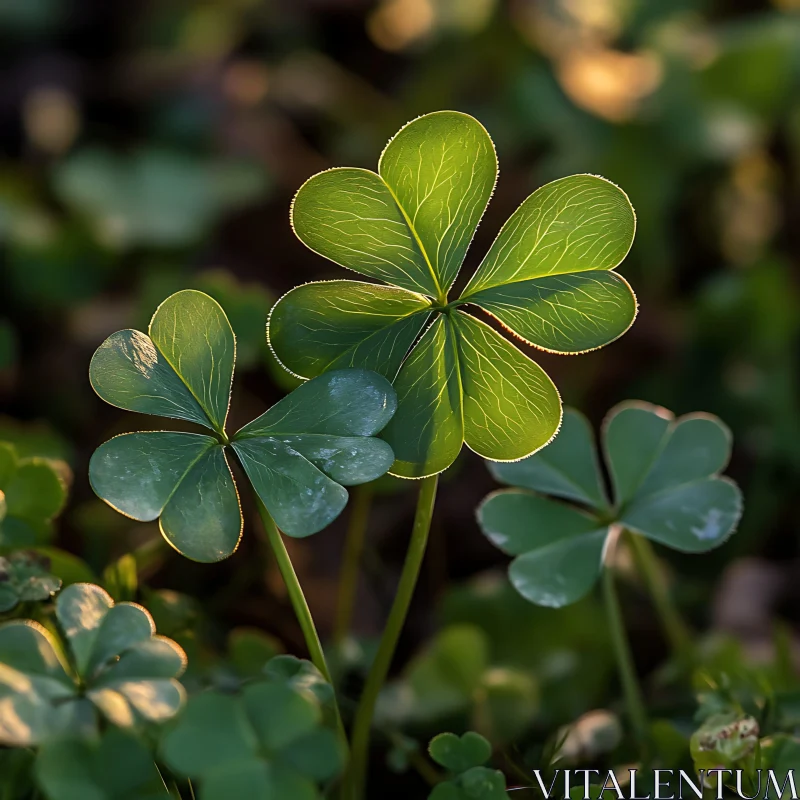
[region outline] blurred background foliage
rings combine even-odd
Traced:
[[[314,171],[341,164],[373,167],[387,137],[403,123],[424,112],[451,107],[478,116],[495,138],[501,165],[499,184],[464,268],[468,276],[508,215],[539,184],[574,171],[602,174],[627,190],[638,213],[638,236],[622,271],[638,292],[642,312],[631,332],[614,345],[576,360],[536,353],[565,396],[598,423],[611,404],[630,397],[663,404],[679,414],[702,409],[719,414],[733,428],[736,443],[732,471],[748,498],[743,524],[729,544],[704,559],[670,555],[665,569],[682,607],[719,663],[751,676],[751,663],[790,664],[779,684],[789,687],[800,652],[800,540],[794,503],[800,470],[800,3],[792,0],[209,0],[0,0],[0,439],[14,443],[20,456],[54,459],[74,472],[67,510],[38,543],[54,547],[64,582],[117,571],[117,559],[130,550],[167,635],[176,636],[197,658],[196,681],[204,683],[204,647],[221,651],[232,627],[254,626],[301,654],[302,644],[276,571],[255,536],[222,566],[193,565],[167,550],[154,526],[131,523],[94,499],[85,476],[92,448],[134,422],[97,400],[85,375],[93,348],[115,329],[144,326],[153,307],[177,288],[201,288],[222,302],[238,335],[240,368],[232,424],[254,416],[294,384],[267,351],[263,325],[273,300],[298,282],[341,275],[341,270],[304,249],[289,229],[288,210],[293,193]],[[616,748],[615,726],[592,710],[614,704],[614,678],[601,612],[594,598],[562,611],[533,610],[504,583],[502,557],[478,535],[472,506],[493,485],[480,459],[466,453],[443,483],[433,539],[397,671],[380,713],[387,767],[403,772],[418,756],[414,737],[471,724],[503,748],[516,739],[541,758],[559,727],[589,713],[586,737],[567,741],[578,762],[588,742]],[[356,621],[359,638],[338,645],[336,674],[355,691],[390,601],[404,551],[414,499],[407,484],[384,480],[372,514]],[[662,664],[666,649],[640,587],[631,576],[626,609],[638,660],[658,706],[689,726],[695,707],[675,699]],[[310,540],[289,543],[322,630],[331,631],[345,515],[331,530]],[[386,789],[408,797],[413,776]]]

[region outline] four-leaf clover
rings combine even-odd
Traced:
[[[394,460],[390,446],[374,436],[384,427],[396,409],[395,391],[383,376],[364,370],[338,370],[306,383],[229,438],[225,431],[235,360],[235,337],[223,310],[210,296],[188,289],[172,295],[159,306],[150,323],[148,335],[135,330],[122,330],[109,337],[94,354],[89,371],[93,388],[103,400],[127,410],[185,420],[211,430],[212,434],[158,431],[122,434],[101,445],[92,456],[88,475],[95,492],[116,510],[142,522],[158,519],[165,539],[180,552],[195,561],[212,562],[228,557],[238,546],[243,524],[238,494],[226,455],[228,447],[237,455],[254,489],[280,528],[290,536],[308,536],[327,526],[343,509],[349,497],[344,486],[368,482],[384,474]]]
[[[291,290],[273,307],[268,325],[269,343],[285,369],[307,379],[331,369],[352,366],[376,370],[395,383],[399,410],[382,434],[396,452],[392,474],[416,479],[439,473],[453,463],[464,443],[483,457],[500,461],[519,460],[544,446],[557,431],[562,414],[559,392],[544,371],[489,325],[462,310],[465,303],[477,306],[521,339],[541,349],[559,353],[579,353],[605,345],[625,333],[637,314],[636,298],[627,282],[613,270],[628,253],[635,233],[635,214],[624,192],[603,178],[583,174],[556,180],[533,193],[508,220],[463,292],[455,299],[448,297],[475,231],[493,191],[498,171],[493,143],[481,123],[466,114],[447,111],[422,116],[401,129],[382,152],[377,171],[341,167],[315,175],[299,189],[292,207],[291,222],[298,237],[312,250],[349,269],[383,282],[378,284],[344,280],[309,283]]]
[[[115,603],[105,590],[93,584],[73,584],[62,591],[56,601],[56,619],[67,645],[66,651],[47,629],[30,620],[10,622],[0,626],[0,744],[21,747],[31,746],[64,733],[89,735],[97,731],[97,711],[117,727],[132,727],[144,722],[163,722],[178,712],[184,700],[184,689],[176,679],[184,670],[187,656],[174,641],[156,635],[152,617],[145,609],[134,603]]]
[[[492,492],[477,509],[478,521],[487,537],[497,546],[515,558],[508,571],[512,583],[521,595],[537,605],[560,607],[585,596],[599,576],[609,535],[620,527],[681,552],[702,553],[721,545],[733,531],[743,510],[740,489],[729,479],[719,475],[730,459],[731,433],[716,416],[697,413],[676,419],[665,409],[643,403],[627,402],[612,409],[603,426],[603,446],[614,490],[614,504],[608,501],[589,423],[578,411],[567,410],[559,436],[542,452],[515,464],[488,464],[496,479],[517,488]],[[566,504],[545,495],[571,501]]]

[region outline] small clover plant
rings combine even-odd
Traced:
[[[11,611],[21,602],[37,602],[47,600],[61,588],[62,581],[50,572],[50,563],[47,557],[31,551],[17,551],[6,557],[0,556],[0,613]]]
[[[396,408],[396,396],[387,379],[367,370],[337,370],[306,383],[229,438],[225,430],[235,363],[235,336],[219,303],[201,292],[186,289],[171,296],[160,305],[150,323],[148,335],[135,330],[122,330],[109,337],[94,354],[90,369],[91,384],[102,399],[123,409],[187,421],[212,431],[208,434],[158,431],[122,434],[101,445],[91,458],[89,473],[94,491],[116,510],[142,522],[158,519],[163,536],[177,550],[194,561],[213,562],[230,556],[238,545],[243,525],[240,503],[226,453],[235,452],[260,500],[285,534],[298,537],[316,533],[337,517],[347,503],[346,486],[367,482],[384,474],[394,461],[390,446],[374,436],[386,425]]]
[[[27,547],[37,543],[46,536],[49,522],[62,510],[67,498],[67,481],[68,467],[63,462],[37,457],[20,457],[14,445],[8,442],[0,442],[0,548]]]
[[[175,773],[198,781],[203,800],[227,800],[234,797],[262,800],[281,798],[297,800],[319,800],[322,796],[318,787],[338,775],[344,764],[342,745],[333,729],[326,726],[326,705],[333,696],[333,690],[311,664],[291,657],[279,656],[267,663],[260,678],[250,682],[237,694],[208,691],[192,698],[176,724],[162,739],[160,750],[164,761]]]
[[[492,747],[485,738],[474,732],[468,732],[459,737],[452,733],[443,733],[437,736],[430,742],[429,751],[432,759],[447,770],[452,777],[434,787],[428,800],[506,800],[506,781],[502,772],[485,767],[484,765],[492,756]]]
[[[21,747],[33,746],[61,735],[81,736],[94,734],[98,727],[98,712],[115,726],[132,728],[147,722],[160,723],[176,714],[184,700],[184,689],[176,679],[184,670],[186,658],[181,648],[171,640],[156,635],[152,617],[144,608],[132,603],[115,603],[99,585],[73,584],[60,593],[55,604],[55,616],[64,642],[32,620],[7,622],[0,629],[0,744]]]
[[[309,283],[291,290],[273,307],[268,324],[268,339],[280,363],[299,377],[310,378],[343,366],[375,369],[395,384],[399,410],[382,434],[397,455],[391,473],[410,479],[438,474],[452,464],[465,444],[486,459],[514,462],[548,444],[560,425],[561,405],[557,388],[543,370],[490,326],[462,309],[468,303],[493,317],[518,338],[541,349],[559,353],[580,353],[600,347],[620,337],[634,321],[638,305],[629,284],[613,270],[625,257],[634,239],[635,213],[623,190],[594,175],[577,175],[557,180],[534,192],[509,219],[465,288],[454,299],[449,296],[471,241],[493,191],[499,169],[493,143],[482,124],[467,114],[445,111],[424,115],[406,125],[391,139],[380,157],[377,171],[342,167],[314,175],[300,188],[293,203],[291,221],[298,238],[312,250],[345,267],[382,283],[341,280]]]
[[[514,487],[492,493],[478,506],[478,522],[488,538],[505,552],[515,557],[509,568],[510,581],[522,596],[538,605],[560,607],[578,600],[590,590],[600,574],[610,534],[621,528],[682,552],[701,553],[722,545],[734,530],[742,511],[741,493],[733,481],[719,475],[730,459],[731,433],[719,419],[709,414],[692,414],[676,419],[665,409],[643,403],[627,402],[612,409],[603,425],[603,448],[614,491],[613,503],[607,496],[590,427],[579,411],[567,410],[559,436],[542,452],[515,464],[488,464],[495,478]]]
[[[50,800],[148,800],[168,800],[172,797],[164,784],[151,754],[145,745],[130,733],[111,727],[98,738],[86,739],[58,739],[47,742],[41,747],[36,758],[35,771],[37,782]]]

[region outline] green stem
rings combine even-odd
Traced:
[[[309,608],[280,531],[260,498],[255,496],[260,516],[266,533],[288,592],[296,616],[302,630],[311,660],[328,683],[333,683],[321,643]],[[337,725],[343,744],[347,745],[347,738],[336,698],[334,696],[334,705]]]
[[[339,579],[339,590],[337,611],[334,629],[334,643],[342,644],[349,632],[357,591],[359,574],[372,496],[372,488],[368,484],[356,487],[353,491],[351,508],[346,535],[342,566]]]
[[[625,629],[612,570],[608,565],[604,567],[602,580],[605,605],[612,642],[628,711],[634,734],[642,746],[643,753],[647,754],[648,726],[642,694],[636,673]]]
[[[370,731],[374,710],[379,694],[388,674],[392,660],[413,596],[426,548],[438,483],[438,474],[421,480],[414,522],[408,550],[393,604],[373,663],[367,678],[356,714],[352,732],[352,753],[350,767],[345,780],[345,800],[360,800],[364,796],[369,750]]]
[[[693,646],[691,633],[684,622],[671,598],[665,581],[658,564],[657,557],[651,544],[646,538],[626,532],[638,569],[644,580],[652,597],[653,603],[673,652],[686,666],[693,662]]]

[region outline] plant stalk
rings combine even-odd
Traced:
[[[280,531],[260,498],[255,496],[260,516],[266,533],[288,592],[292,606],[303,633],[305,641],[312,663],[316,666],[327,682],[333,685],[332,679],[317,630],[298,578],[288,553]],[[334,694],[334,705],[337,725],[343,744],[347,747],[347,737],[336,698]]]
[[[678,659],[688,666],[693,662],[693,644],[691,634],[670,596],[667,585],[659,568],[656,554],[650,542],[646,538],[626,532],[638,569],[644,580],[652,597],[653,603],[674,654]]]
[[[334,642],[338,645],[342,644],[349,632],[357,593],[359,575],[373,491],[369,484],[355,487],[352,494],[352,502],[346,535],[342,566],[339,579],[339,589],[337,611],[334,629]]]
[[[376,656],[368,675],[357,710],[352,731],[352,747],[350,768],[345,779],[345,800],[361,800],[364,796],[368,763],[371,724],[377,699],[388,674],[398,641],[407,616],[419,575],[426,548],[435,501],[438,482],[438,474],[421,480],[415,516],[409,546],[394,601],[379,646]]]
[[[634,734],[641,744],[643,755],[648,752],[648,726],[641,688],[639,684],[623,621],[619,600],[612,570],[609,566],[604,566],[602,582],[604,598],[610,633],[628,713]]]

